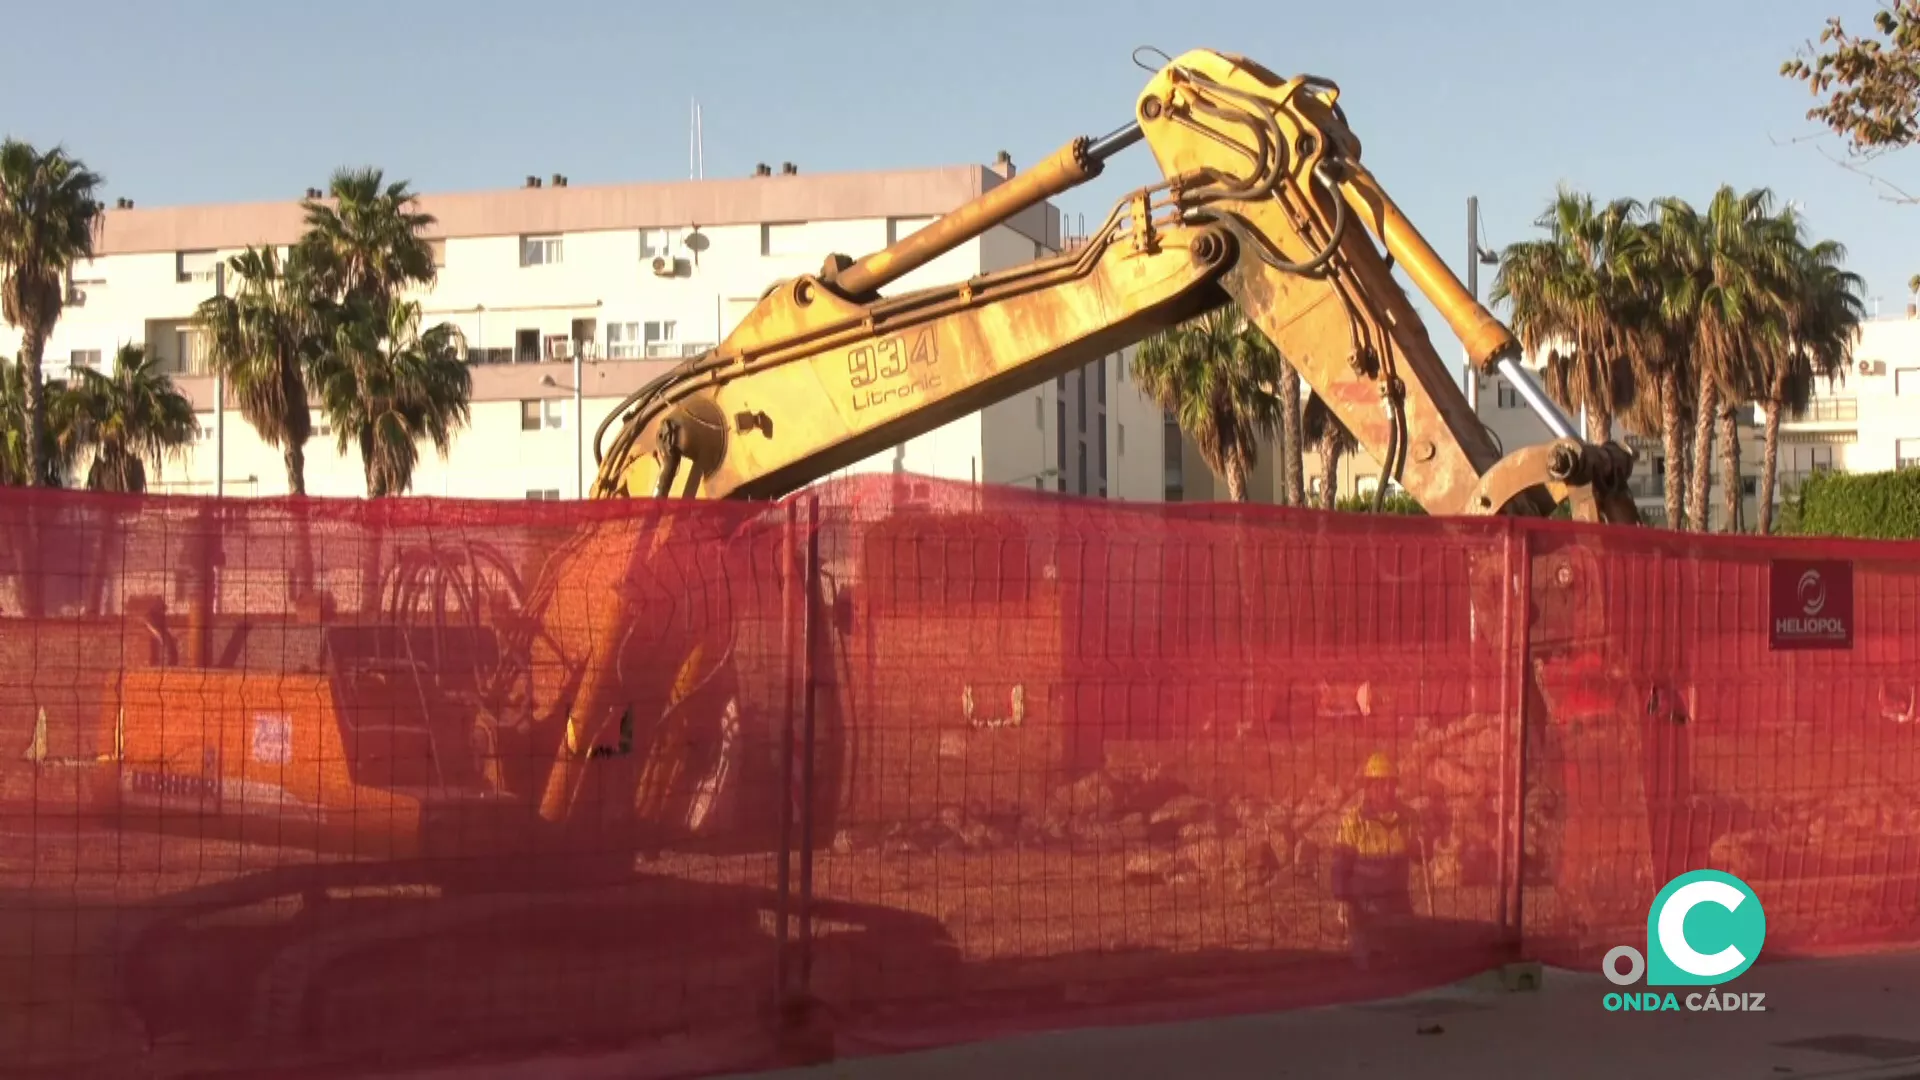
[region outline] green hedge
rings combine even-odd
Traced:
[[[1782,535],[1823,536],[1875,539],[1920,539],[1920,469],[1910,468],[1896,471],[1866,474],[1818,472],[1807,477],[1784,501],[1775,532]]]
[[[1391,492],[1382,499],[1381,513],[1426,516],[1426,511],[1411,495],[1404,492]],[[1369,494],[1343,497],[1336,500],[1336,510],[1346,512],[1373,512],[1373,496]]]

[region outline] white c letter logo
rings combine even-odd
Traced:
[[[1659,944],[1669,960],[1677,967],[1695,976],[1710,978],[1725,974],[1745,962],[1746,958],[1737,948],[1731,945],[1712,955],[1701,954],[1691,947],[1684,934],[1684,920],[1693,907],[1703,903],[1716,903],[1730,911],[1737,909],[1746,897],[1739,889],[1720,881],[1700,880],[1685,885],[1670,896],[1661,911],[1657,924]]]

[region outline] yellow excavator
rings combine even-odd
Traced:
[[[649,1022],[668,1024],[689,972],[714,972],[717,925],[741,941],[764,941],[765,916],[789,905],[924,947],[914,972],[955,951],[932,917],[816,897],[784,880],[796,836],[829,838],[852,740],[894,736],[840,716],[832,693],[795,710],[777,700],[798,665],[837,663],[818,626],[844,623],[842,597],[793,565],[796,500],[768,506],[841,468],[1233,301],[1393,479],[1434,515],[1551,514],[1564,501],[1578,520],[1635,523],[1629,450],[1584,442],[1523,369],[1515,336],[1469,294],[1367,169],[1331,81],[1281,77],[1239,56],[1197,49],[1163,63],[1138,97],[1131,123],[1103,138],[1077,138],[1042,162],[886,249],[778,284],[719,346],[650,382],[612,413],[596,434],[593,500],[637,500],[632,511],[582,513],[536,565],[518,565],[507,541],[395,554],[364,614],[284,629],[320,637],[306,661],[219,662],[210,646],[211,587],[188,587],[190,649],[157,648],[153,665],[119,672],[104,713],[96,803],[117,825],[345,855],[288,859],[175,895],[130,934],[124,979],[153,1032],[213,1008],[214,967],[245,958],[224,944],[199,945],[187,925],[199,917],[295,894],[316,901],[283,948],[238,981],[254,988],[231,1005],[265,1035],[315,1031],[313,996],[376,957],[428,979],[478,950],[543,947],[534,935],[610,930],[688,953],[614,965],[623,994],[645,984]],[[1085,243],[1063,254],[946,285],[887,295],[888,285],[1008,218],[1095,177],[1114,156],[1144,141],[1165,179],[1125,196]],[[1461,392],[1392,271],[1395,264],[1438,311],[1480,372],[1501,372],[1557,437],[1503,456]],[[725,848],[783,853],[777,890],[639,870],[636,853]],[[417,960],[427,926],[411,908],[341,919],[336,891],[422,884],[434,889],[437,926],[468,945]],[[550,1039],[541,1014],[514,1007],[483,1021],[409,1027],[415,1042],[439,1031],[457,1049],[517,1022]],[[725,594],[749,566],[754,587],[800,594],[745,613]],[[646,883],[652,906],[602,899],[580,884],[589,868],[597,882]],[[260,867],[259,857],[194,850],[195,866]],[[614,1035],[633,1036],[640,1012],[594,1013]],[[970,686],[949,701],[984,728]],[[560,905],[538,917],[525,905],[531,893]],[[333,1039],[379,1032],[346,1022]]]
[[[737,728],[731,638],[708,627],[662,642],[659,604],[674,588],[648,560],[706,529],[714,545],[732,542],[685,500],[776,500],[876,453],[1234,300],[1392,478],[1434,515],[1549,514],[1565,500],[1578,520],[1635,523],[1630,452],[1617,444],[1586,444],[1520,365],[1516,337],[1469,293],[1367,169],[1332,82],[1305,76],[1284,79],[1240,56],[1199,49],[1166,61],[1139,95],[1131,123],[1102,138],[1076,138],[1042,162],[886,249],[856,259],[842,255],[771,289],[723,343],[648,383],[608,416],[595,436],[594,500],[659,500],[649,513],[595,517],[526,579],[498,619],[468,598],[485,635],[421,658],[421,647],[365,627],[330,626],[326,669],[310,674],[164,666],[126,672],[107,718],[115,758],[99,789],[123,824],[171,819],[204,836],[223,834],[334,847],[377,858],[550,852],[570,832],[597,850],[629,834],[641,845],[672,791],[688,791],[687,728]],[[1112,157],[1144,141],[1165,179],[1125,196],[1085,243],[1066,253],[947,285],[888,295],[888,285],[1008,218],[1097,176]],[[1440,313],[1480,372],[1501,372],[1557,436],[1502,457],[1391,271],[1396,264]],[[421,685],[420,667],[513,665],[519,690],[482,676],[460,693]],[[634,649],[674,650],[647,687],[631,673]],[[478,713],[446,720],[449,693]]]

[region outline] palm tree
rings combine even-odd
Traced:
[[[1511,303],[1514,332],[1528,353],[1546,358],[1545,389],[1563,408],[1585,412],[1596,440],[1611,438],[1615,416],[1632,403],[1635,394],[1634,363],[1639,351],[1639,294],[1632,271],[1641,205],[1623,198],[1596,210],[1592,197],[1562,188],[1535,224],[1549,233],[1545,239],[1515,243],[1503,252],[1489,299]]]
[[[1338,500],[1338,471],[1341,458],[1357,450],[1357,441],[1351,432],[1335,415],[1318,394],[1309,394],[1303,411],[1301,427],[1303,439],[1316,445],[1322,467],[1320,509],[1331,511],[1336,508]]]
[[[1741,502],[1736,414],[1741,403],[1756,400],[1757,357],[1772,332],[1770,298],[1777,295],[1792,263],[1791,245],[1780,242],[1780,230],[1772,226],[1771,193],[1763,188],[1740,193],[1725,185],[1717,190],[1704,215],[1676,197],[1658,200],[1655,259],[1662,267],[1660,316],[1669,334],[1686,343],[1695,379],[1695,428],[1688,503],[1689,526],[1698,531],[1707,530],[1707,500],[1716,420],[1720,430],[1728,528],[1737,526]]]
[[[25,427],[26,485],[43,486],[51,472],[45,459],[47,420],[42,368],[44,349],[64,306],[71,266],[91,259],[104,208],[94,195],[104,180],[59,146],[42,153],[28,143],[10,139],[0,144],[0,276],[0,315],[22,331],[21,363]]]
[[[330,181],[329,195],[332,205],[313,199],[303,200],[307,230],[300,242],[305,259],[326,293],[342,303],[353,297],[367,298],[384,321],[392,304],[410,286],[430,286],[437,280],[432,250],[421,232],[436,223],[432,215],[416,210],[417,199],[404,180],[385,184],[383,172],[377,168],[337,169]]]
[[[413,301],[392,304],[388,323],[381,327],[363,311],[351,313],[337,321],[335,339],[317,360],[313,372],[320,398],[336,434],[338,451],[343,454],[356,445],[360,454],[369,498],[402,494],[410,488],[422,438],[431,440],[443,459],[450,454],[453,434],[470,420],[471,373],[461,358],[459,331],[444,322],[422,332],[420,306]]]
[[[1259,442],[1273,437],[1283,423],[1280,401],[1271,391],[1287,365],[1259,328],[1246,319],[1236,305],[1229,303],[1145,340],[1135,354],[1134,370],[1140,389],[1174,417],[1180,428],[1193,439],[1212,472],[1226,481],[1230,500],[1247,500],[1247,478],[1257,464]]]
[[[201,304],[196,319],[207,334],[211,364],[226,377],[243,417],[255,428],[266,445],[282,451],[291,495],[304,496],[304,447],[312,433],[307,372],[322,345],[326,312],[308,263],[310,251],[303,247],[293,248],[284,264],[271,247],[247,249],[229,260],[237,285],[234,295],[211,298]]]
[[[0,359],[0,486],[28,486],[28,477],[31,466],[27,452],[27,416],[25,402],[25,364]],[[72,463],[63,453],[61,434],[56,424],[51,423],[43,436],[40,456],[41,472],[38,486],[61,487]],[[64,390],[66,383],[56,380],[45,385],[45,390],[56,400]]]
[[[1785,346],[1763,352],[1764,461],[1760,481],[1758,532],[1766,534],[1771,532],[1773,494],[1776,482],[1780,414],[1783,408],[1797,412],[1808,405],[1816,378],[1833,382],[1843,377],[1853,342],[1866,313],[1862,294],[1864,279],[1841,268],[1846,248],[1833,240],[1806,245],[1802,239],[1804,230],[1797,214],[1789,208],[1780,218],[1780,227],[1786,230],[1799,254],[1781,300],[1786,328]]]
[[[1302,430],[1302,412],[1301,381],[1297,368],[1283,359],[1279,384],[1282,419],[1282,464],[1284,501],[1287,505],[1306,506],[1304,468],[1304,438]]]
[[[141,345],[130,343],[119,348],[112,376],[84,368],[73,369],[74,381],[55,399],[54,410],[63,456],[76,461],[85,455],[91,458],[84,485],[90,490],[139,493],[147,489],[147,468],[195,443],[199,429],[192,402],[178,390]]]

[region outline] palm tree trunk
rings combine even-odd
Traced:
[[[1331,435],[1321,441],[1320,451],[1322,464],[1322,487],[1320,495],[1320,506],[1322,510],[1331,511],[1337,507],[1337,485],[1340,455],[1340,447],[1336,439]]]
[[[1763,462],[1759,485],[1758,532],[1762,535],[1770,535],[1773,515],[1772,506],[1776,480],[1780,402],[1776,396],[1764,404],[1765,416]]]
[[[39,324],[38,320],[30,317],[25,320],[20,356],[24,379],[24,403],[27,416],[25,458],[27,466],[26,487],[44,486],[47,463],[44,456],[47,424],[42,362],[49,328]]]
[[[1229,500],[1236,502],[1247,501],[1247,471],[1244,452],[1236,447],[1227,454],[1226,469],[1226,478]]]
[[[1610,409],[1602,408],[1595,408],[1590,411],[1590,429],[1588,435],[1589,441],[1599,445],[1611,440],[1613,428],[1614,416]]]
[[[288,439],[283,454],[286,469],[290,495],[303,496],[307,493],[304,486],[304,446],[300,441]]]
[[[1284,413],[1282,431],[1282,465],[1284,473],[1284,498],[1287,505],[1302,506],[1306,504],[1304,469],[1304,442],[1302,430],[1302,408],[1299,372],[1289,364],[1284,364],[1281,379],[1281,399]]]
[[[312,539],[308,520],[304,514],[299,512],[293,522],[295,550],[294,555],[295,563],[289,590],[290,599],[297,600],[310,592],[313,586],[314,571]],[[304,485],[304,445],[300,440],[288,439],[283,454],[287,472],[290,496],[303,497],[307,494]]]
[[[1680,382],[1678,370],[1670,364],[1661,371],[1659,391],[1661,395],[1663,448],[1666,462],[1666,479],[1664,491],[1668,528],[1677,530],[1685,528],[1684,500],[1685,451],[1680,404]]]
[[[1743,531],[1743,502],[1739,469],[1740,455],[1740,441],[1738,436],[1737,415],[1738,406],[1730,401],[1720,404],[1718,420],[1723,482],[1725,486],[1724,505],[1725,515],[1723,532],[1734,533]]]
[[[1692,531],[1706,532],[1709,526],[1708,501],[1712,462],[1712,450],[1717,401],[1717,387],[1710,373],[1703,368],[1698,385],[1693,453],[1689,479],[1689,527]]]

